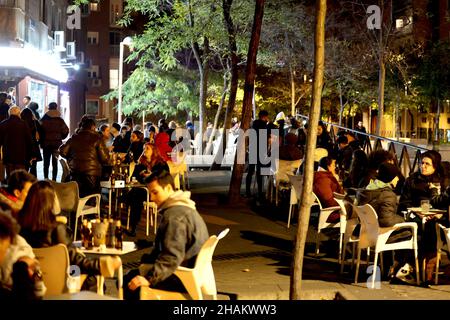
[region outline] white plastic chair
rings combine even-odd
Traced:
[[[194,268],[178,267],[174,274],[180,279],[187,291],[187,294],[177,293],[145,287],[141,287],[141,291],[140,296],[141,300],[158,299],[156,300],[177,299],[183,299],[204,300],[208,299],[213,300],[217,300],[217,292],[215,279],[212,264],[212,259],[214,251],[219,241],[228,234],[229,230],[228,228],[221,232],[218,236],[214,235],[212,236],[204,243],[197,256]]]
[[[70,276],[69,271],[70,262],[67,247],[63,244],[56,244],[58,245],[42,248],[32,248],[36,258],[39,262],[44,283],[47,289],[45,295],[46,296],[54,296],[69,292],[67,284]]]
[[[450,228],[446,228],[446,227],[439,223],[436,223],[437,245],[437,257],[435,275],[435,283],[437,286],[438,282],[439,268],[441,257],[442,251],[446,251],[447,255],[450,255],[449,251],[450,247],[449,242],[450,244]],[[445,238],[445,242],[442,238],[443,234]]]
[[[272,172],[272,182],[270,188],[270,199],[272,203],[273,197],[273,189],[275,192],[275,203],[278,207],[278,196],[279,192],[282,188],[286,189],[292,186],[285,187],[281,187],[281,183],[289,183],[288,174],[294,174],[301,164],[303,160],[295,160],[293,161],[276,159],[275,162],[276,168],[275,166],[275,171],[271,170]]]
[[[294,208],[294,206],[298,204],[298,201],[301,195],[302,190],[303,176],[301,175],[297,175],[287,174],[289,181],[291,185],[290,200],[290,206],[288,218],[287,227],[288,228],[290,227],[290,223]]]
[[[375,247],[374,267],[373,270],[371,288],[375,288],[375,280],[376,278],[378,254],[387,251],[403,249],[409,249],[414,250],[416,270],[416,280],[418,286],[420,281],[419,274],[418,252],[417,237],[417,224],[412,222],[398,223],[391,227],[379,227],[378,221],[378,217],[373,207],[369,203],[362,206],[355,206],[354,209],[358,216],[361,223],[360,239],[358,247],[357,264],[355,276],[355,284],[357,283],[359,271],[361,253],[361,249]],[[401,229],[411,229],[412,233],[411,239],[399,241],[394,243],[386,243],[393,232]],[[381,263],[382,265],[382,256],[380,256]]]
[[[156,235],[157,225],[157,207],[155,203],[150,201],[149,191],[148,191],[147,187],[141,187],[135,187],[142,189],[146,191],[146,201],[143,202],[144,207],[146,211],[146,236],[150,235],[149,234],[149,221],[151,226],[153,226],[154,232]],[[131,208],[129,205],[127,212],[127,229],[129,229],[130,216],[131,212]]]
[[[318,205],[320,209],[318,220],[316,239],[316,255],[320,254],[319,253],[320,241],[320,236],[321,230],[325,229],[326,228],[340,228],[340,222],[332,223],[327,222],[327,220],[331,214],[332,213],[337,210],[341,210],[339,206],[335,206],[326,208],[323,208],[321,203],[319,199],[313,191],[312,194],[315,200],[315,205]]]
[[[353,243],[352,258],[352,267],[354,263],[355,244],[359,241],[359,237],[352,236],[356,227],[359,223],[358,218],[351,218],[349,219],[343,198],[344,195],[339,194],[335,192],[334,195],[335,195],[334,199],[338,204],[341,209],[340,214],[340,233],[339,252],[339,256],[338,261],[341,265],[340,273],[344,273],[343,272],[345,261],[346,248],[348,243]]]
[[[79,197],[79,193],[78,184],[74,181],[63,183],[59,183],[54,181],[50,181],[54,188],[61,206],[61,210],[75,211],[75,217],[74,240],[78,239],[77,237],[78,218],[85,216],[83,215],[95,214],[100,219],[100,208],[101,194],[94,194],[81,198]],[[90,199],[95,199],[95,205],[91,206],[86,204]]]

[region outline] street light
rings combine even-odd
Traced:
[[[121,42],[120,43],[119,64],[119,73],[118,94],[118,123],[121,124],[122,122],[122,94],[123,74],[123,64],[124,46],[131,46],[132,42],[132,38],[128,36]]]

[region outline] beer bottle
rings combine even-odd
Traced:
[[[111,186],[114,187],[116,179],[116,177],[114,169],[113,168],[110,178]]]
[[[92,249],[93,245],[93,238],[94,236],[92,228],[92,224],[93,223],[89,222],[87,224],[87,231],[88,229],[89,233],[87,233],[87,239],[85,245],[85,249]]]
[[[88,245],[87,244],[89,236],[88,220],[84,218],[81,230],[82,247],[87,248]]]
[[[128,170],[129,169],[125,168],[125,183],[128,184],[130,183],[130,178],[128,174]]]
[[[110,248],[115,248],[116,241],[115,238],[115,226],[114,221],[111,217],[109,220],[107,236],[107,247]]]
[[[115,247],[116,249],[121,250],[123,249],[123,235],[122,231],[121,222],[119,219],[116,223],[115,232],[115,241],[116,239]]]

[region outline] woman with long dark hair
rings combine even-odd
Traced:
[[[20,233],[33,248],[37,248],[53,246],[57,244],[63,244],[67,246],[71,265],[77,265],[80,269],[82,273],[92,276],[101,274],[105,275],[109,275],[111,269],[117,269],[120,265],[120,258],[102,257],[99,259],[92,259],[88,258],[76,250],[72,245],[72,240],[68,235],[66,225],[56,221],[56,215],[60,213],[59,201],[54,189],[50,182],[46,181],[38,181],[33,184],[29,191],[23,207],[19,213],[17,219],[21,228]]]
[[[39,140],[43,135],[41,126],[39,122],[35,118],[32,111],[28,107],[22,110],[20,115],[22,120],[25,122],[30,131],[32,139],[32,157],[29,169],[30,173],[37,177],[37,162],[42,160],[42,156],[40,150],[39,144]]]

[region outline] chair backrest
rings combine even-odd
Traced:
[[[450,249],[450,228],[448,228],[439,223],[436,223],[437,244],[437,248],[440,249],[446,246]]]
[[[299,198],[300,200],[303,184],[303,175],[299,175],[287,174],[289,181],[293,187],[298,200]]]
[[[294,174],[294,173],[300,166],[302,161],[301,159],[297,160],[289,161],[291,160],[284,160],[276,159],[276,170],[275,177],[277,181],[284,181],[289,182],[289,178],[286,174]]]
[[[319,205],[321,211],[323,209],[322,205],[317,195],[313,192],[312,193],[313,198],[315,202],[315,203]]]
[[[212,267],[212,257],[219,240],[226,236],[229,231],[229,227],[221,232],[218,236],[214,235],[209,238],[203,245],[200,250],[199,254],[197,256],[195,264],[194,269],[197,285],[200,289],[203,295],[212,296],[216,296],[217,294],[214,273]],[[194,293],[189,292],[192,297]]]
[[[379,228],[378,217],[375,210],[370,204],[366,204],[362,206],[355,206],[354,210],[357,214],[361,223],[360,240],[360,244],[361,248],[365,248],[375,246],[377,241],[379,232]]]
[[[67,292],[67,281],[70,262],[67,247],[63,244],[56,244],[58,245],[42,248],[33,248],[33,251],[37,260],[39,261],[44,283],[47,289],[46,296],[60,295]]]
[[[59,200],[61,209],[64,212],[74,212],[77,210],[79,198],[79,193],[78,184],[74,181],[63,183],[59,183],[54,181],[50,181],[54,188]]]
[[[68,165],[66,160],[61,157],[60,156],[59,161],[63,170],[61,178],[61,182],[66,182],[68,177],[70,174],[70,169]]]

